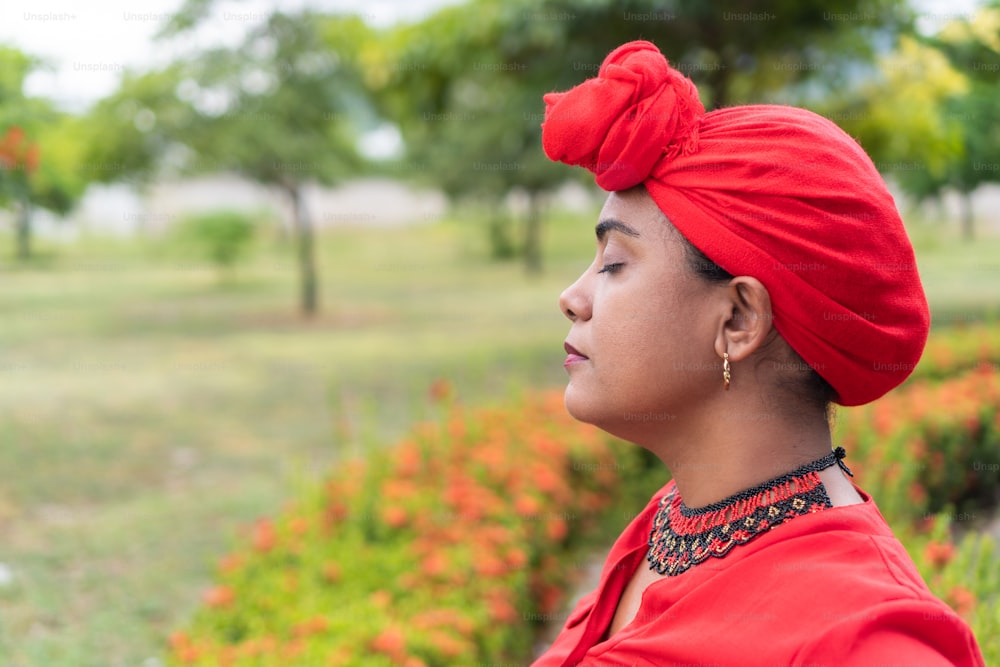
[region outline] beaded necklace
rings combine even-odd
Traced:
[[[744,544],[774,527],[795,517],[828,509],[832,503],[817,473],[836,464],[848,475],[854,476],[841,460],[847,455],[843,447],[837,447],[832,453],[792,471],[705,507],[694,509],[685,506],[675,487],[661,499],[653,521],[647,556],[651,569],[662,575],[676,576],[711,557],[723,557],[735,546]]]

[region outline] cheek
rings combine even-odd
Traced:
[[[689,371],[693,368],[699,368],[712,362],[714,340],[708,318],[704,316],[703,303],[699,304],[699,295],[683,291],[663,277],[658,281],[651,281],[646,284],[663,285],[663,289],[644,289],[627,303],[621,303],[610,322],[605,320],[602,334],[607,337],[606,342],[617,350],[615,356],[622,370],[645,383],[655,383],[658,387],[689,384],[688,380],[696,380]]]
[[[664,294],[649,290],[645,290],[626,300],[608,299],[606,303],[607,310],[603,313],[606,317],[601,319],[599,349],[614,350],[613,356],[618,368],[631,374],[635,377],[646,379],[651,373],[661,377],[669,370],[670,359],[678,350],[686,326],[676,307]]]

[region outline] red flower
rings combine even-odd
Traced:
[[[324,631],[329,627],[329,623],[325,616],[315,616],[307,620],[297,624],[293,628],[293,634],[298,638],[303,638],[313,634],[317,634]]]
[[[19,153],[19,146],[24,137],[24,130],[18,126],[12,126],[8,128],[3,145],[3,152],[7,155],[13,157]]]
[[[379,590],[374,592],[370,596],[370,600],[374,606],[384,609],[389,607],[392,603],[392,596],[387,590]]]
[[[402,507],[391,505],[383,509],[381,514],[384,522],[389,526],[396,529],[401,528],[407,524],[409,519],[407,512]]]
[[[925,559],[937,569],[941,569],[951,561],[955,554],[955,548],[953,544],[949,542],[941,543],[932,541],[927,544],[924,553]]]
[[[959,615],[968,618],[975,608],[977,602],[976,595],[963,586],[955,586],[949,592],[946,597],[949,604]]]
[[[543,614],[552,614],[558,607],[562,598],[562,592],[560,587],[550,584],[543,583],[538,595],[538,603],[539,611]]]
[[[498,624],[508,624],[516,620],[518,615],[516,610],[506,596],[502,595],[494,595],[489,600],[490,617]]]
[[[325,580],[330,583],[334,583],[340,580],[341,576],[341,568],[336,562],[328,561],[323,566],[322,571],[322,575]]]
[[[533,516],[538,514],[541,509],[541,503],[536,497],[526,494],[518,497],[515,503],[515,511],[522,516]]]
[[[446,401],[451,398],[454,392],[451,382],[444,378],[440,378],[431,383],[428,394],[432,402],[441,403]]]
[[[406,645],[405,637],[400,629],[394,626],[390,626],[384,630],[372,640],[371,647],[373,651],[386,655],[397,662],[402,662],[406,657],[405,653]]]
[[[528,562],[528,556],[521,548],[513,547],[507,551],[506,558],[507,564],[513,569],[519,569],[525,566]]]
[[[252,542],[254,547],[257,551],[266,552],[274,548],[277,541],[277,535],[272,522],[267,519],[260,519],[254,525]]]
[[[549,540],[556,542],[560,542],[565,539],[569,532],[569,528],[566,521],[559,517],[552,517],[546,521],[546,534]]]
[[[508,573],[506,565],[503,560],[493,554],[480,554],[477,558],[475,566],[475,570],[478,575],[482,577],[500,577]]]
[[[226,607],[232,604],[235,599],[235,593],[229,586],[217,586],[206,590],[203,594],[203,600],[205,604],[211,607],[218,608]]]
[[[309,521],[307,518],[300,516],[296,516],[289,520],[289,527],[292,533],[299,536],[303,535],[308,531],[309,525]]]
[[[220,558],[218,566],[219,571],[224,574],[233,572],[241,566],[243,562],[243,558],[240,554],[229,554]]]
[[[469,648],[466,642],[446,632],[440,631],[434,631],[429,634],[430,642],[441,654],[448,658],[457,658]]]

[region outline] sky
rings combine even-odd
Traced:
[[[194,33],[169,43],[152,41],[153,36],[168,16],[182,5],[182,0],[0,0],[0,44],[11,44],[46,61],[46,66],[32,75],[26,83],[27,94],[50,98],[66,111],[80,111],[115,89],[121,73],[125,68],[142,69],[169,62],[177,54],[208,46],[237,44],[246,30],[264,19],[277,5],[288,11],[306,6],[321,10],[354,12],[376,27],[420,18],[439,8],[462,0],[217,0],[214,18]],[[951,18],[968,16],[978,3],[974,0],[912,0],[921,15],[920,30],[932,33]]]
[[[67,111],[79,111],[114,91],[121,73],[126,68],[142,69],[169,62],[174,56],[192,49],[222,44],[235,46],[248,28],[260,22],[277,6],[289,12],[303,7],[356,13],[372,25],[385,26],[401,21],[418,19],[445,5],[454,4],[460,0],[218,0],[213,19],[194,33],[169,44],[152,39],[164,21],[183,4],[182,0],[0,0],[0,44],[12,45],[30,54],[43,58],[47,64],[26,81],[26,94],[50,98]]]

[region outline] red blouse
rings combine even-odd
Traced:
[[[953,610],[931,594],[904,549],[869,496],[859,490],[865,502],[796,517],[739,546],[720,559],[712,558],[674,577],[665,577],[647,587],[634,620],[606,641],[601,641],[616,611],[618,601],[637,567],[645,567],[651,521],[661,497],[671,490],[672,481],[659,491],[616,541],[606,561],[597,588],[578,602],[554,643],[532,667],[591,665],[599,666],[798,667],[908,667],[985,666],[971,629]]]

